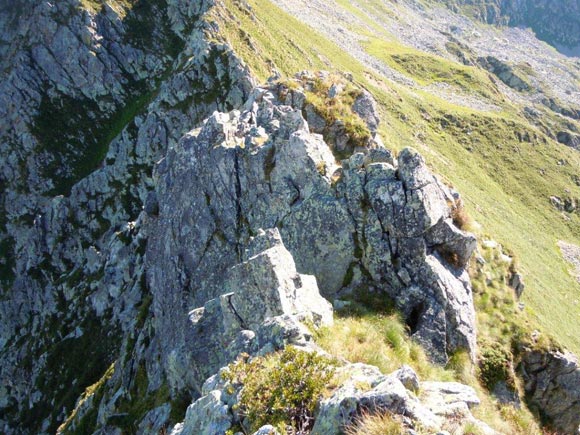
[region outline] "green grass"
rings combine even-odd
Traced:
[[[87,433],[92,432],[96,426],[98,406],[104,392],[103,388],[109,379],[113,376],[115,368],[115,363],[112,363],[103,376],[95,383],[86,388],[77,403],[74,409],[69,415],[63,424],[57,430],[57,434],[77,434],[81,435]],[[88,411],[78,419],[78,412],[84,407],[82,406],[89,400],[93,401]],[[76,418],[78,421],[73,430],[72,425]]]
[[[220,33],[232,46],[234,50],[246,63],[259,80],[264,81],[276,70],[285,77],[289,77],[304,69],[315,70],[325,69],[340,71],[355,71],[361,74],[364,68],[337,46],[312,29],[282,11],[268,0],[252,0],[245,2],[234,0],[223,0],[211,13],[211,19],[220,26]],[[245,7],[246,2],[252,9]]]
[[[332,355],[353,362],[360,362],[376,366],[385,374],[395,371],[403,364],[407,364],[415,369],[422,379],[435,379],[448,381],[453,379],[453,374],[440,367],[431,365],[421,346],[409,339],[405,325],[395,313],[390,315],[374,313],[369,313],[361,316],[348,316],[336,318],[334,326],[316,331],[316,341],[321,347]]]
[[[405,364],[410,365],[417,373],[421,381],[427,380],[456,381],[473,386],[482,402],[473,412],[477,418],[487,423],[499,432],[517,435],[527,435],[541,432],[529,410],[524,405],[519,409],[500,405],[491,397],[483,384],[479,379],[467,353],[462,351],[452,355],[446,368],[431,364],[421,346],[409,338],[408,329],[387,301],[373,298],[363,298],[364,304],[354,303],[345,311],[339,312],[332,327],[324,328],[314,332],[315,341],[332,356],[354,362],[360,362],[376,366],[387,375]],[[398,421],[382,416],[364,413],[347,432],[348,434],[379,433],[389,433],[397,428]],[[462,433],[465,422],[457,427],[445,427],[452,433]],[[510,321],[518,326],[522,320],[511,317]],[[484,319],[479,319],[478,326],[488,327]],[[498,306],[503,305],[503,301],[499,301]],[[509,311],[509,306],[502,308]]]
[[[457,114],[458,122],[442,128],[432,125],[427,127],[428,140],[419,146],[437,172],[444,175],[463,194],[469,213],[482,225],[484,230],[518,255],[526,282],[526,289],[523,299],[540,328],[554,333],[565,346],[578,353],[580,349],[579,319],[580,311],[573,301],[580,297],[579,286],[568,272],[568,265],[564,262],[556,245],[558,239],[578,244],[579,219],[577,215],[569,215],[570,221],[566,221],[551,205],[548,198],[552,195],[563,195],[567,188],[574,197],[580,193],[571,179],[580,165],[577,153],[547,138],[524,122],[511,119],[507,116],[482,114]],[[529,133],[531,141],[521,141],[518,137]],[[558,160],[569,161],[567,165],[558,165]]]
[[[503,98],[496,85],[491,81],[487,72],[477,68],[463,65],[445,58],[420,51],[400,44],[396,42],[370,37],[364,45],[367,52],[378,59],[383,61],[392,68],[415,80],[420,85],[426,86],[436,83],[446,83],[453,86],[466,93],[475,93],[482,97],[490,99],[496,103],[502,102]]]

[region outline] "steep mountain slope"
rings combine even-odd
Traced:
[[[444,363],[462,349],[475,358],[473,306],[465,262],[474,248],[474,240],[451,224],[458,195],[431,176],[419,156],[403,147],[417,147],[432,167],[462,192],[466,207],[484,229],[516,253],[526,282],[523,315],[513,306],[506,311],[529,328],[540,327],[572,351],[580,352],[578,287],[556,245],[558,239],[579,245],[578,116],[578,60],[561,56],[524,30],[492,28],[428,3],[264,1],[73,1],[2,4],[1,161],[2,299],[0,417],[5,433],[53,433],[63,421],[62,432],[143,433],[165,429],[184,418],[185,405],[206,392],[203,381],[240,353],[310,340],[291,319],[276,320],[284,326],[259,323],[253,304],[239,312],[246,299],[235,294],[239,288],[267,288],[231,271],[248,270],[270,277],[277,264],[253,266],[251,260],[269,247],[253,240],[261,228],[277,227],[295,265],[294,275],[279,280],[292,291],[317,288],[329,299],[368,289],[393,297],[415,339],[424,344],[432,359]],[[573,425],[578,398],[570,396],[571,408],[562,412],[552,405],[551,398],[568,391],[559,384],[546,393],[535,387],[541,373],[561,373],[560,364],[578,374],[571,361],[538,349],[524,364],[533,368],[526,387],[547,417],[559,417],[561,427]],[[302,83],[286,79],[303,69],[339,71],[326,82],[304,73]],[[507,295],[479,325],[510,321],[499,308],[514,301]],[[274,74],[285,79],[259,91],[251,89]],[[377,153],[382,143],[401,154]],[[213,336],[206,332],[219,324],[226,328]],[[298,308],[284,309],[275,314],[295,315]],[[383,187],[397,199],[386,203]],[[483,289],[478,306],[486,306]]]

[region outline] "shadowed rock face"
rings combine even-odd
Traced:
[[[443,2],[447,4],[457,3],[469,6],[483,21],[494,24],[508,24],[512,26],[521,26],[531,28],[539,38],[559,48],[577,48],[580,44],[580,0],[562,0],[558,1],[544,0],[497,0],[484,2],[477,0],[459,0],[455,2]]]
[[[577,357],[571,353],[555,351],[550,352],[542,351],[530,351],[524,353],[520,366],[525,382],[524,386],[529,402],[540,410],[541,414],[549,420],[561,433],[572,434],[580,433],[580,382],[580,370]]]
[[[194,344],[188,310],[222,294],[227,287],[228,270],[243,260],[249,239],[261,228],[278,228],[285,245],[292,255],[299,273],[315,275],[322,294],[329,299],[358,288],[372,288],[394,299],[411,324],[414,336],[424,344],[435,361],[445,363],[448,352],[466,348],[473,357],[475,349],[474,312],[470,285],[465,266],[475,246],[475,237],[456,229],[450,218],[454,195],[430,173],[420,155],[410,149],[403,150],[395,163],[390,153],[381,148],[355,154],[338,165],[329,147],[319,135],[311,133],[301,111],[278,100],[273,88],[256,88],[241,111],[213,114],[200,130],[192,131],[160,162],[155,171],[158,215],[148,216],[147,281],[154,294],[155,328],[160,339],[161,355],[179,351],[185,361]]]
[[[86,387],[98,381],[121,351],[122,342],[132,335],[131,347],[149,334],[143,327],[149,307],[143,272],[146,237],[138,218],[148,191],[152,189],[152,165],[189,129],[218,109],[227,110],[244,103],[253,84],[248,72],[227,46],[210,41],[202,16],[211,5],[204,1],[159,0],[136,2],[127,11],[116,2],[92,9],[79,0],[66,0],[55,2],[0,2],[0,167],[0,354],[0,433],[53,433]],[[186,70],[178,68],[179,56],[194,59]]]

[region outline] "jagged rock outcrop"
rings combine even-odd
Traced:
[[[394,163],[390,153],[380,149],[355,154],[339,164],[321,136],[311,133],[301,111],[278,100],[272,89],[256,88],[241,112],[213,113],[201,129],[187,135],[156,168],[158,215],[150,217],[147,270],[148,286],[156,289],[153,304],[157,332],[163,339],[161,356],[180,353],[178,359],[187,360],[192,348],[191,324],[186,315],[176,316],[223,293],[228,269],[242,260],[247,242],[259,228],[277,227],[300,272],[314,275],[324,296],[330,299],[342,292],[373,286],[394,299],[410,323],[415,337],[427,346],[434,360],[445,363],[447,352],[462,348],[473,354],[475,347],[474,314],[466,262],[475,247],[475,238],[453,227],[450,215],[455,199],[452,192],[429,172],[422,158],[414,151],[405,149]]]
[[[558,351],[531,350],[523,353],[520,368],[525,382],[524,387],[529,402],[559,431],[566,434],[576,434],[580,433],[580,382],[580,368],[577,357],[568,352],[562,353]]]
[[[292,257],[283,244],[277,229],[265,231],[259,230],[257,236],[251,239],[246,251],[247,260],[229,270],[226,279],[226,288],[233,291],[208,302],[202,307],[189,312],[192,325],[193,365],[186,369],[195,371],[196,375],[207,378],[200,391],[204,395],[189,406],[183,423],[176,425],[171,432],[175,435],[223,434],[232,426],[233,414],[231,407],[235,404],[235,394],[227,388],[215,389],[224,384],[223,370],[219,368],[232,362],[242,353],[251,355],[271,353],[290,344],[313,351],[319,350],[312,340],[311,333],[301,322],[308,320],[314,326],[328,326],[332,324],[332,309],[329,303],[319,295],[315,277],[297,274]],[[178,375],[187,376],[187,373],[174,373]]]
[[[328,326],[332,324],[332,308],[329,302],[320,296],[316,280],[313,276],[297,274],[292,255],[285,249],[277,229],[265,231],[259,230],[257,236],[251,240],[246,255],[250,258],[226,272],[224,291],[217,299],[210,300],[201,308],[193,310],[188,314],[193,326],[192,334],[189,338],[192,346],[193,371],[204,380],[221,367],[232,361],[243,352],[253,354],[276,350],[282,347],[285,339],[297,344],[305,337],[311,335],[294,318],[309,319],[316,326]],[[185,378],[192,367],[188,367],[181,375]],[[224,350],[223,343],[228,343]]]
[[[530,85],[521,77],[515,72],[511,66],[492,56],[478,58],[477,62],[480,66],[494,74],[504,83],[511,88],[521,92],[527,91],[531,90]]]

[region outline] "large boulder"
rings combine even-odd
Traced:
[[[189,406],[187,410],[184,422],[176,425],[169,435],[210,435],[225,434],[228,429],[232,426],[232,416],[227,405],[223,402],[221,390],[214,390],[199,399]]]
[[[207,302],[203,307],[192,310],[188,315],[192,326],[191,339],[195,378],[194,382],[198,384],[224,365],[232,361],[242,352],[253,354],[276,350],[290,344],[307,347],[313,345],[309,332],[300,321],[307,320],[316,326],[330,326],[333,321],[332,306],[320,295],[314,276],[297,274],[292,256],[285,248],[277,229],[259,230],[257,235],[251,240],[246,252],[249,258],[226,272],[224,294]],[[172,375],[173,383],[178,383],[182,372],[176,369]]]
[[[337,435],[343,432],[344,428],[356,421],[361,415],[387,413],[406,417],[409,428],[421,427],[435,433],[441,430],[451,422],[469,422],[479,428],[482,433],[489,434],[495,433],[486,424],[476,419],[471,413],[471,409],[481,403],[472,387],[453,382],[420,382],[418,376],[411,368],[406,366],[388,375],[382,375],[375,367],[362,364],[348,364],[338,369],[337,377],[344,380],[339,388],[328,398],[322,400],[312,433],[318,435]]]

